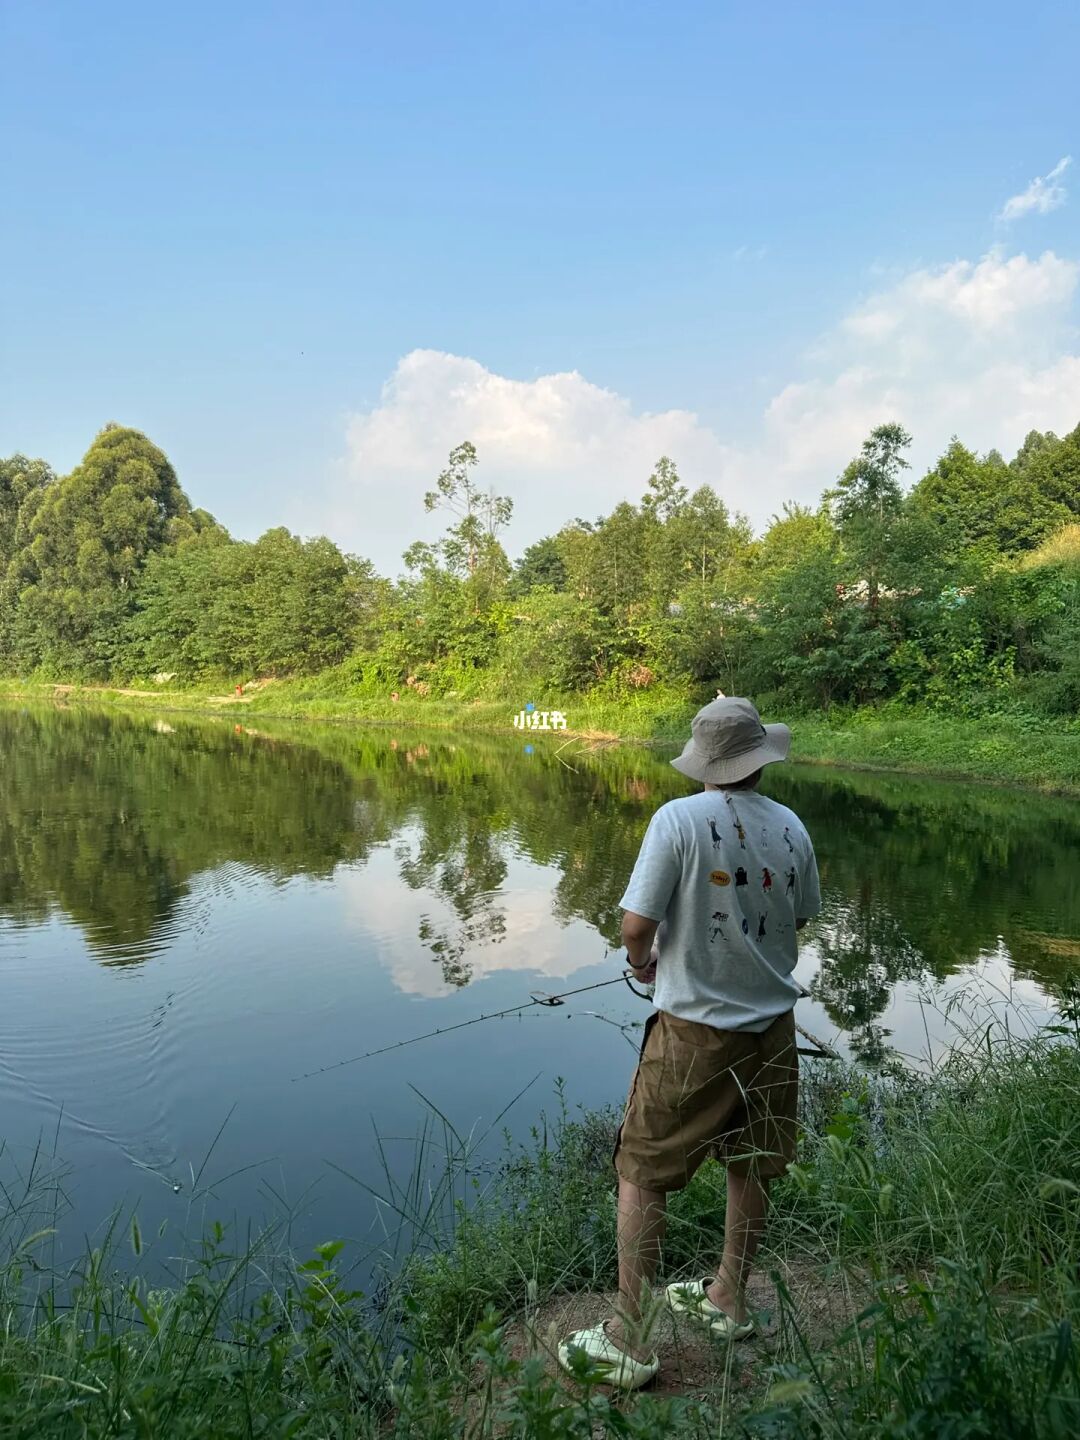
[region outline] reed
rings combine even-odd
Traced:
[[[402,1181],[387,1164],[376,1199],[387,1219],[380,1283],[364,1296],[348,1280],[350,1260],[336,1241],[299,1260],[285,1246],[287,1223],[247,1238],[213,1225],[177,1266],[167,1289],[138,1278],[143,1239],[136,1216],[115,1217],[102,1243],[65,1269],[52,1251],[51,1220],[63,1202],[63,1175],[40,1154],[21,1172],[4,1156],[0,1278],[0,1433],[7,1437],[199,1436],[400,1437],[750,1436],[805,1440],[975,1436],[1063,1440],[1080,1432],[1080,1359],[1072,1327],[1080,1292],[1080,999],[1072,992],[1058,1024],[1021,1037],[968,1016],[966,1035],[944,1063],[924,1074],[868,1075],[838,1062],[807,1066],[799,1163],[778,1187],[763,1268],[776,1277],[772,1340],[753,1351],[721,1351],[688,1395],[611,1398],[584,1369],[575,1385],[554,1373],[542,1322],[555,1296],[611,1290],[614,1277],[614,1213],[609,1161],[614,1115],[573,1110],[560,1093],[552,1117],[492,1164],[486,1136],[462,1135],[430,1105],[410,1177]],[[708,1165],[674,1204],[664,1266],[670,1277],[690,1273],[715,1255],[723,1230],[722,1174]],[[836,1300],[827,1326],[812,1301],[827,1294]]]

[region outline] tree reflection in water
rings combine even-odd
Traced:
[[[244,866],[280,884],[295,876],[331,877],[341,865],[363,865],[374,850],[392,848],[401,884],[400,904],[415,908],[417,937],[450,986],[468,985],[480,952],[505,943],[514,917],[505,895],[510,862],[530,862],[529,881],[544,894],[554,926],[584,920],[612,947],[618,944],[620,896],[652,810],[686,789],[662,753],[621,746],[598,753],[539,745],[527,757],[513,740],[443,735],[406,740],[379,729],[274,726],[273,733],[250,733],[228,723],[81,710],[0,711],[0,918],[27,927],[60,912],[82,927],[90,952],[105,964],[135,965],[151,958],[180,924],[202,923],[181,906],[198,876]],[[1004,954],[1014,974],[1032,979],[1052,996],[1080,965],[1080,805],[1043,796],[887,776],[777,766],[766,774],[764,788],[804,816],[820,857],[825,904],[812,936],[821,960],[812,991],[861,1058],[877,1064],[889,1043],[882,1020],[898,983],[938,983],[988,954]]]

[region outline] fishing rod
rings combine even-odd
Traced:
[[[531,992],[529,1000],[523,1004],[494,1012],[484,1013],[453,1025],[436,1028],[425,1033],[370,1050],[359,1055],[338,1061],[292,1078],[292,1083],[311,1078],[381,1055],[488,1021],[523,1013],[536,1006],[554,1008],[561,1006],[569,998],[619,984],[625,984],[636,997],[651,1002],[651,993],[635,987],[631,970],[624,970],[620,975],[611,979],[555,994],[535,990]],[[795,1030],[817,1048],[811,1050],[798,1046],[798,1054],[811,1057],[837,1059],[838,1055],[831,1047],[796,1023]],[[802,990],[803,998],[810,992]]]
[[[451,1033],[490,1020],[507,1017],[524,1012],[535,1006],[554,1008],[562,1005],[568,998],[617,984],[625,984],[638,997],[647,1000],[651,998],[645,991],[638,990],[632,982],[631,972],[627,970],[620,975],[611,979],[555,994],[532,990],[529,1000],[523,1004],[495,1012],[482,1014],[456,1024],[437,1028],[423,1034],[393,1043],[294,1077],[292,1083],[310,1078],[426,1040]]]

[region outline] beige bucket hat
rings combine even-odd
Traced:
[[[749,776],[764,765],[785,760],[790,750],[791,732],[787,725],[780,723],[763,725],[758,712],[751,702],[743,698],[718,698],[700,709],[691,722],[692,736],[680,756],[671,761],[672,766],[691,779],[715,785],[735,784]]]

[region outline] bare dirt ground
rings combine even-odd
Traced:
[[[59,683],[51,685],[54,695],[62,695],[74,693],[101,693],[140,698],[147,697],[160,698],[167,695],[181,693],[157,688],[152,690],[103,686],[64,684]]]
[[[185,696],[186,692],[157,687],[152,689],[140,688],[125,688],[120,686],[55,683],[51,687],[54,697],[58,697],[76,693],[81,694],[99,693],[105,695],[144,699],[151,698],[159,700]],[[255,694],[273,684],[273,679],[258,679],[245,683],[240,694],[233,692],[221,695],[206,695],[199,697],[199,703],[209,705],[243,705],[251,702]]]
[[[685,1396],[729,1404],[736,1413],[766,1394],[771,1365],[802,1355],[801,1337],[811,1351],[821,1351],[850,1322],[866,1302],[866,1292],[856,1293],[849,1277],[824,1275],[822,1268],[807,1261],[765,1260],[750,1282],[748,1299],[759,1318],[759,1332],[743,1342],[718,1342],[700,1328],[660,1307],[653,1333],[653,1343],[661,1361],[660,1371],[648,1392],[660,1396]],[[512,1353],[519,1359],[533,1353],[543,1356],[550,1374],[558,1374],[558,1343],[573,1331],[594,1325],[611,1315],[617,1298],[611,1294],[591,1292],[557,1296],[541,1305],[527,1320],[509,1327],[508,1338]],[[777,1276],[791,1297],[788,1307],[782,1307],[773,1274]]]

